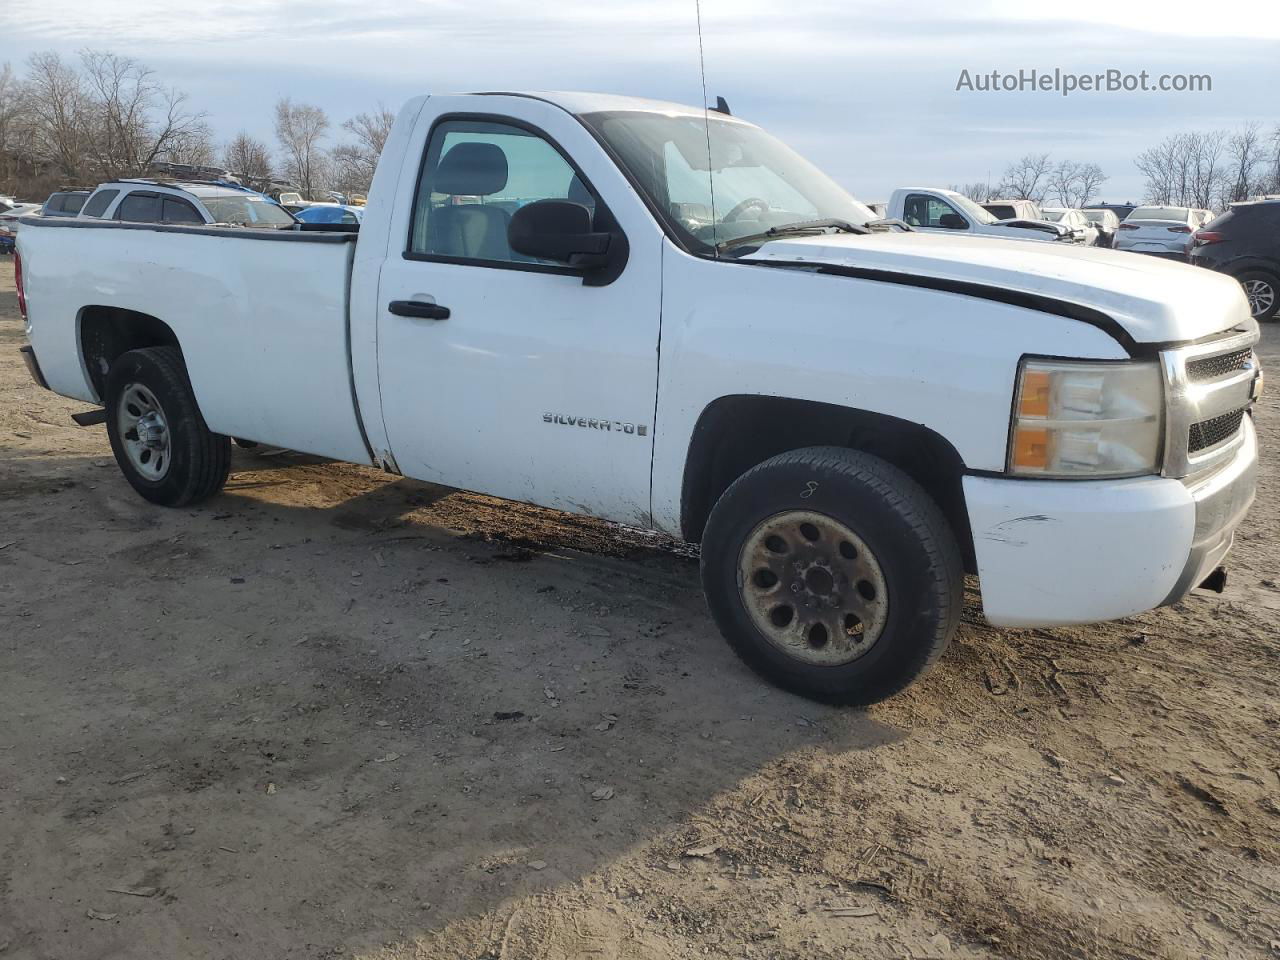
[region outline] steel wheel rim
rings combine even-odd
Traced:
[[[142,384],[128,383],[122,391],[116,413],[120,437],[129,462],[140,475],[151,481],[160,481],[168,474],[171,460],[171,438],[165,414],[153,392]]]
[[[841,666],[865,656],[880,638],[887,620],[889,599],[882,568],[865,542],[847,526],[826,515],[807,511],[786,511],[763,520],[747,537],[739,555],[738,582],[741,599],[754,625],[771,644],[793,658],[818,666]]]
[[[1254,279],[1242,284],[1254,316],[1266,315],[1275,305],[1275,291],[1271,284],[1263,280]]]

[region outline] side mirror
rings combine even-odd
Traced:
[[[592,215],[586,206],[569,200],[547,199],[527,204],[513,214],[508,227],[508,243],[512,250],[530,257],[559,261],[575,267],[594,269],[605,267],[610,263],[611,233],[592,232]]]
[[[968,224],[964,217],[956,213],[948,213],[940,216],[938,221],[940,226],[947,229],[968,229]]]

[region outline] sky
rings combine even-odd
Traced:
[[[971,0],[967,3],[845,0],[703,0],[701,10],[708,96],[725,96],[733,112],[780,136],[866,202],[886,199],[894,187],[997,181],[1008,163],[1029,152],[1100,165],[1110,178],[1101,191],[1106,200],[1140,199],[1144,185],[1132,158],[1170,133],[1234,128],[1254,120],[1274,129],[1280,120],[1280,4],[1237,0],[1078,0],[1057,4],[1009,0]],[[394,109],[412,95],[477,90],[591,90],[697,103],[702,101],[695,0],[267,0],[213,0],[189,4],[163,0],[6,0],[0,8],[0,61],[19,67],[33,52],[93,47],[140,58],[203,109],[220,141],[242,129],[270,141],[273,102],[283,96],[323,106],[335,122],[383,104]],[[963,70],[976,74],[1056,69],[1085,74],[1107,71],[1211,75],[1211,92],[1128,93],[982,92],[956,89]]]

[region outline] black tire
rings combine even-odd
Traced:
[[[1280,314],[1280,280],[1274,275],[1264,271],[1253,270],[1234,275],[1250,299],[1251,312],[1255,319],[1261,322],[1274,319]],[[1255,294],[1251,294],[1250,286],[1254,287]],[[1255,295],[1260,295],[1260,300],[1255,301]],[[1262,305],[1269,299],[1269,306]]]
[[[959,623],[963,600],[963,563],[952,529],[936,504],[913,479],[887,462],[860,451],[831,447],[815,447],[784,453],[756,466],[733,483],[712,509],[703,537],[701,569],[704,589],[713,617],[729,644],[752,669],[777,686],[816,700],[843,705],[869,705],[902,691],[940,657]],[[878,566],[886,598],[879,612],[879,636],[858,638],[864,627],[858,620],[832,646],[833,659],[869,639],[871,645],[849,662],[816,664],[799,658],[810,655],[801,646],[797,655],[787,652],[757,625],[762,607],[757,584],[746,583],[742,565],[752,565],[762,533],[806,514],[829,518],[833,539],[840,539],[839,527],[852,532]],[[805,631],[805,616],[836,616],[837,623],[850,624],[833,599],[814,601],[808,586],[810,573],[801,573],[807,550],[861,553],[844,542],[825,546],[816,538],[810,545],[799,541],[782,554],[782,582],[775,581],[777,603],[827,604],[826,612],[794,608],[797,628]],[[865,587],[841,558],[831,565],[836,575],[829,596],[848,604],[848,590]],[[821,649],[825,651],[829,635],[824,629]]]
[[[105,392],[108,435],[115,458],[130,485],[144,498],[159,505],[175,507],[196,503],[216,494],[223,486],[230,470],[230,438],[210,432],[200,412],[179,349],[165,346],[128,351],[117,359],[107,374]],[[162,475],[152,475],[136,462],[129,449],[138,449],[138,430],[128,428],[129,406],[123,392],[128,388],[141,388],[154,399],[168,438]]]

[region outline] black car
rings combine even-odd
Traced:
[[[77,216],[91,192],[87,190],[63,190],[55,192],[48,197],[41,210],[41,215],[47,217],[73,217]]]
[[[1240,281],[1248,298],[1253,316],[1259,320],[1275,319],[1280,312],[1280,199],[1237,203],[1194,233],[1189,257],[1192,263],[1229,274]]]

